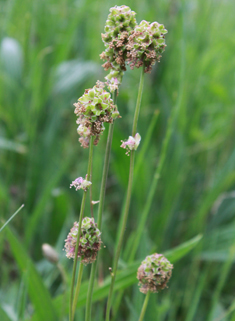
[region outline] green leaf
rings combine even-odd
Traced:
[[[31,300],[35,308],[36,313],[40,318],[40,320],[44,320],[57,321],[58,319],[56,312],[53,306],[52,299],[49,292],[44,285],[41,277],[38,273],[33,263],[26,252],[24,248],[21,244],[19,240],[11,230],[8,226],[5,230],[7,239],[10,244],[13,254],[17,262],[19,267],[22,272],[27,270],[28,276],[28,292]]]
[[[179,259],[183,257],[196,246],[198,242],[202,239],[202,235],[201,234],[197,235],[197,236],[173,249],[168,251],[164,254],[171,262],[175,262],[179,260]]]
[[[2,305],[4,304],[0,305],[0,320],[3,321],[15,321],[16,319],[14,314],[13,311],[11,311],[9,310],[7,305]]]
[[[18,210],[7,220],[7,223],[6,221],[0,229],[0,232],[2,232],[2,231],[10,222],[18,213],[24,206],[24,204],[22,204]]]

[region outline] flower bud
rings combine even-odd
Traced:
[[[80,189],[83,189],[84,191],[88,191],[87,190],[92,184],[91,182],[87,180],[87,174],[85,179],[84,179],[81,177],[76,178],[72,183],[71,185],[70,183],[70,188],[75,187],[76,191]]]
[[[138,281],[139,279],[140,292],[145,294],[149,291],[153,292],[157,292],[160,290],[164,289],[171,276],[173,265],[161,254],[154,254],[146,257],[144,261],[143,261],[138,269],[137,276]]]
[[[81,262],[85,264],[91,263],[95,261],[97,254],[100,249],[102,241],[100,237],[101,233],[97,227],[95,223],[93,218],[85,217],[82,221],[80,240],[79,241],[78,254],[77,256],[81,258]],[[76,246],[79,223],[75,222],[69,233],[65,242],[65,246],[66,256],[69,258],[75,258],[75,248]]]
[[[53,264],[57,264],[59,260],[59,258],[58,254],[54,248],[48,244],[46,243],[45,242],[42,246],[42,251],[44,256],[47,260]]]
[[[126,149],[127,151],[126,153],[128,156],[131,150],[136,150],[138,147],[141,139],[141,135],[140,137],[139,133],[136,133],[135,137],[129,136],[128,140],[126,142],[122,141],[121,141],[122,143],[120,147]]]

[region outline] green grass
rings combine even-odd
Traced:
[[[234,17],[235,3],[231,1],[133,1],[128,0],[124,3],[137,12],[137,21],[145,20],[162,22],[168,30],[166,38],[167,47],[159,64],[150,75],[146,75],[138,131],[143,138],[135,157],[138,168],[135,172],[133,193],[130,213],[120,267],[120,276],[117,287],[123,294],[115,320],[138,320],[144,296],[138,290],[134,274],[128,259],[136,231],[146,204],[155,171],[160,159],[169,120],[171,116],[173,125],[162,169],[134,260],[138,263],[147,255],[155,251],[164,253],[202,233],[204,237],[193,250],[175,263],[168,290],[150,297],[145,320],[164,321],[235,320],[234,285],[235,204],[233,192],[235,186],[234,107],[234,70],[235,64]],[[105,73],[102,69],[99,55],[103,50],[101,36],[110,6],[125,4],[119,1],[88,1],[62,0],[58,1],[0,0],[0,181],[1,227],[21,205],[26,205],[0,234],[0,316],[1,320],[29,320],[33,314],[33,320],[44,321],[43,310],[44,299],[50,312],[50,320],[58,317],[56,305],[62,298],[62,280],[58,270],[42,258],[41,245],[46,242],[56,247],[62,263],[70,279],[72,262],[67,260],[62,250],[66,236],[74,220],[78,220],[81,198],[81,194],[69,189],[70,182],[78,176],[84,176],[87,165],[88,151],[79,146],[73,104],[83,93],[85,88],[91,88],[98,79],[103,80]],[[131,71],[127,69],[118,98],[118,105],[122,118],[115,123],[111,160],[107,188],[102,236],[106,249],[102,250],[99,263],[99,277],[107,282],[115,248],[116,233],[125,195],[128,175],[128,158],[120,148],[120,140],[125,139],[130,135],[139,79],[140,70]],[[98,200],[107,129],[94,152],[93,199]],[[93,321],[102,321],[107,296],[106,283],[94,295]],[[84,320],[84,302],[76,313],[77,320]],[[89,267],[84,270],[84,290],[89,274]],[[38,299],[32,282],[36,282],[42,300]],[[24,253],[20,256],[16,246]],[[85,215],[90,215],[87,206]],[[156,109],[160,115],[154,116]]]

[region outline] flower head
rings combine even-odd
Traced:
[[[75,187],[76,191],[80,189],[83,189],[84,191],[88,191],[87,190],[92,184],[91,182],[87,180],[87,174],[85,179],[84,179],[81,177],[76,178],[72,183],[71,185],[70,183],[70,188]]]
[[[142,262],[138,269],[137,276],[138,281],[139,279],[140,292],[145,293],[145,294],[149,291],[153,292],[157,292],[160,290],[164,289],[171,276],[173,265],[161,254],[154,254],[146,257]]]
[[[82,221],[80,238],[78,250],[78,254],[77,256],[81,258],[81,262],[85,264],[92,263],[96,258],[97,254],[100,249],[102,241],[100,237],[101,233],[97,227],[95,223],[93,218],[85,217]],[[69,258],[75,258],[75,250],[77,238],[79,223],[75,222],[69,233],[65,242],[65,246],[66,256]]]
[[[106,61],[103,65],[104,69],[106,70],[110,69],[118,74],[117,78],[120,84],[123,76],[123,71],[127,70],[126,69],[127,49],[128,38],[136,25],[135,12],[131,10],[128,6],[123,5],[121,6],[117,6],[110,8],[110,13],[106,22],[105,29],[105,33],[101,35],[103,42],[106,48],[104,52],[100,55],[101,59],[106,60]],[[117,84],[114,79],[111,82],[111,88],[108,83],[109,88],[112,92],[114,83],[115,91]]]
[[[108,46],[111,40],[117,37],[123,32],[125,31],[129,33],[133,30],[136,24],[136,20],[135,17],[136,13],[129,8],[128,6],[123,5],[121,6],[116,6],[109,9],[110,13],[108,16],[105,26],[105,34],[102,35],[102,37],[104,44]]]
[[[125,149],[127,150],[126,154],[129,155],[129,152],[132,150],[136,150],[138,147],[140,143],[141,137],[139,134],[140,133],[136,133],[135,137],[129,136],[128,140],[124,142],[125,141],[121,141],[122,143],[120,147]]]
[[[110,93],[104,90],[104,83],[98,81],[96,85],[92,88],[85,90],[85,93],[79,98],[77,103],[74,104],[75,108],[75,113],[78,117],[76,121],[78,125],[77,131],[80,136],[79,140],[83,148],[88,148],[91,136],[95,136],[94,144],[97,144],[101,135],[105,129],[103,124],[104,122],[111,123],[113,122],[113,120],[120,117],[117,107],[113,102]]]
[[[165,41],[165,35],[167,31],[163,25],[156,22],[150,23],[144,20],[140,24],[136,26],[129,39],[127,47],[128,51],[128,59],[127,59],[130,64],[131,70],[135,67],[140,68],[143,64],[146,72],[151,72],[152,68],[156,61],[160,61],[161,54],[165,49],[166,46]]]

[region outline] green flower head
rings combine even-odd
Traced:
[[[142,262],[138,270],[137,275],[137,279],[139,280],[140,292],[145,293],[145,294],[149,291],[153,292],[157,292],[160,290],[164,289],[171,276],[173,265],[161,254],[154,254],[146,257]]]
[[[78,251],[78,257],[80,257],[82,263],[86,264],[94,262],[96,259],[97,254],[100,249],[102,243],[100,238],[101,232],[97,227],[95,223],[93,218],[85,217],[82,221],[81,232]],[[65,242],[65,246],[66,256],[69,258],[75,258],[75,250],[77,239],[78,230],[79,224],[75,222],[69,233]]]
[[[122,32],[127,32],[129,35],[132,30],[133,30],[137,23],[135,17],[136,13],[129,8],[128,6],[123,5],[121,6],[116,6],[109,9],[110,13],[108,16],[105,26],[105,34],[102,35],[102,39],[105,45],[108,46],[111,41],[115,38],[119,37]]]
[[[168,31],[163,27],[165,26],[156,22],[150,23],[144,20],[140,24],[136,26],[133,32],[129,38],[129,41],[127,46],[128,50],[128,63],[130,63],[131,70],[135,67],[140,68],[143,64],[146,72],[151,72],[152,68],[156,61],[160,61],[161,55],[164,50],[166,46],[165,41],[165,35]]]
[[[128,39],[131,33],[134,29],[137,23],[135,17],[136,13],[127,6],[123,5],[121,6],[116,6],[110,9],[110,13],[106,22],[105,28],[105,32],[102,36],[102,39],[105,46],[105,51],[100,55],[101,59],[106,60],[106,62],[102,65],[106,71],[107,70],[115,71],[117,77],[112,77],[108,82],[108,86],[111,91],[114,91],[122,81],[123,73],[126,69],[127,47]],[[117,84],[117,80],[120,82]]]
[[[78,117],[76,122],[78,125],[77,131],[80,136],[79,140],[83,148],[88,148],[91,136],[95,136],[94,144],[97,144],[101,135],[105,129],[103,123],[112,123],[114,119],[119,118],[120,116],[117,107],[113,102],[110,93],[104,90],[104,84],[98,81],[96,85],[92,88],[85,90],[85,93],[79,98],[77,103],[74,104],[75,108],[75,113]]]

